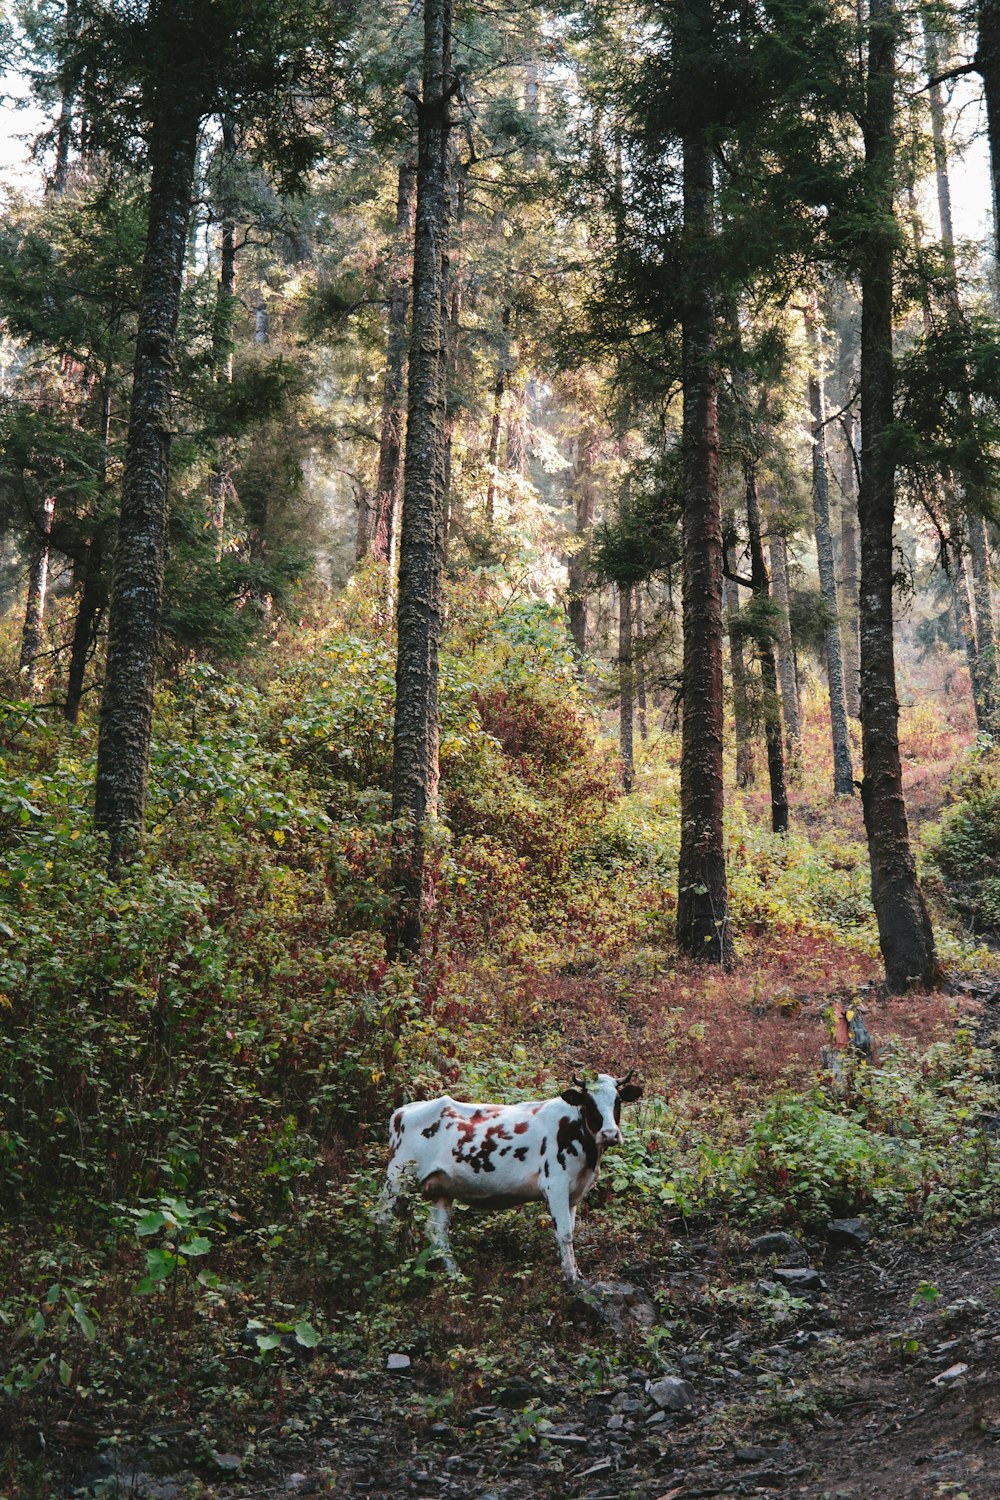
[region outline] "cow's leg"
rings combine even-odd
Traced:
[[[573,1236],[575,1225],[575,1208],[570,1207],[568,1187],[565,1182],[548,1185],[544,1195],[547,1208],[552,1217],[561,1260],[562,1274],[567,1283],[573,1284],[581,1279],[575,1256],[573,1244]]]
[[[426,1227],[427,1237],[432,1247],[439,1252],[449,1274],[458,1275],[458,1268],[451,1251],[448,1233],[452,1210],[452,1200],[447,1198],[438,1198],[431,1201]]]

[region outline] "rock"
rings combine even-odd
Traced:
[[[833,1219],[827,1224],[826,1233],[830,1246],[835,1249],[861,1250],[869,1243],[871,1235],[861,1218]]]
[[[806,1257],[805,1252],[799,1241],[793,1235],[783,1232],[769,1232],[755,1238],[750,1247],[752,1253],[761,1257],[774,1255],[782,1257],[789,1265],[805,1261]]]
[[[637,1288],[631,1284],[614,1281],[600,1281],[575,1289],[572,1298],[572,1310],[594,1325],[606,1327],[619,1334],[635,1328],[648,1329],[655,1325],[656,1311],[651,1301]]]
[[[783,1488],[787,1477],[782,1471],[770,1468],[748,1471],[740,1476],[742,1485],[752,1485],[756,1487],[774,1489]]]
[[[695,1400],[695,1390],[689,1382],[679,1377],[667,1376],[655,1381],[647,1382],[646,1390],[649,1397],[661,1410],[680,1411],[692,1405]]]
[[[287,1477],[284,1486],[285,1490],[293,1493],[301,1489],[309,1483],[308,1476],[300,1472],[295,1472]]]
[[[811,1267],[795,1268],[775,1268],[771,1274],[773,1279],[792,1291],[813,1292],[825,1290],[825,1283],[817,1270]]]
[[[951,1366],[936,1376],[931,1383],[937,1386],[944,1386],[954,1383],[967,1373],[969,1368],[968,1364],[960,1362]]]
[[[624,1425],[624,1418],[621,1413],[616,1413],[609,1417],[606,1424],[607,1430],[612,1431],[621,1431]]]
[[[411,1368],[411,1361],[410,1357],[404,1354],[396,1353],[390,1353],[387,1358],[386,1367],[387,1371],[402,1371]]]
[[[219,1470],[226,1473],[236,1473],[242,1468],[243,1460],[238,1454],[224,1454],[212,1453],[212,1459],[215,1467]]]
[[[571,1433],[562,1433],[550,1431],[544,1435],[548,1442],[569,1448],[586,1449],[588,1440],[585,1436]],[[612,1417],[608,1424],[614,1420]]]

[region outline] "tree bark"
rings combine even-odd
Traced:
[[[391,285],[387,337],[386,368],[383,384],[378,475],[370,527],[363,539],[359,530],[359,556],[369,554],[379,562],[393,564],[398,536],[397,516],[402,468],[404,404],[403,391],[407,352],[406,338],[410,288],[408,271],[409,241],[412,234],[414,198],[416,176],[413,162],[405,159],[399,166],[395,225],[396,237],[393,252],[394,269]]]
[[[74,624],[65,701],[63,711],[66,721],[71,724],[77,723],[84,690],[86,668],[92,654],[101,618],[107,603],[109,583],[106,566],[107,539],[110,523],[106,518],[98,522],[88,548],[81,593]]]
[[[213,360],[218,384],[232,385],[234,371],[233,352],[233,329],[236,305],[236,230],[232,205],[224,200],[222,207],[220,273],[219,278],[213,330]],[[232,441],[224,436],[220,441],[210,487],[210,523],[213,533],[216,562],[221,561],[224,547],[224,533],[227,502],[233,491],[232,472]],[[229,161],[233,159],[236,147],[235,130],[231,120],[227,118],[222,123],[223,148]]]
[[[754,635],[760,665],[762,692],[762,714],[768,763],[772,832],[787,832],[789,816],[782,738],[782,730],[777,671],[773,643],[769,626],[761,618]],[[745,462],[744,476],[751,564],[752,593],[762,614],[770,599],[770,584],[763,550],[762,529],[755,463],[749,459]]]
[[[722,523],[718,475],[718,379],[716,365],[716,313],[711,272],[714,192],[712,153],[704,127],[689,124],[683,137],[684,295],[682,318],[683,415],[682,420],[683,501],[683,710],[681,763],[681,828],[677,913],[678,944],[683,954],[727,964],[733,957],[723,831]],[[704,0],[690,0],[679,23],[688,33],[680,48],[683,66],[684,41],[697,48],[711,24]]]
[[[972,589],[975,608],[975,646],[976,668],[972,679],[979,727],[993,732],[1000,707],[1000,668],[998,664],[997,631],[993,597],[989,543],[984,513],[992,508],[992,497],[979,489],[966,486],[967,512],[964,529],[971,561]],[[940,84],[932,83],[928,90],[942,246],[945,253],[947,318],[954,325],[962,320],[956,264],[944,103]],[[926,68],[930,78],[936,78],[941,70],[941,51],[926,16],[923,20]],[[967,421],[971,429],[974,419],[971,395],[968,390],[961,393]],[[961,552],[963,527],[957,527],[957,541]],[[961,615],[965,599],[956,600]],[[995,138],[990,128],[991,152]]]
[[[596,496],[593,471],[594,460],[599,444],[592,430],[579,435],[577,440],[574,482],[575,530],[577,545],[570,557],[568,567],[568,611],[570,632],[578,659],[582,660],[587,650],[587,591],[588,563],[587,546],[596,511]]]
[[[888,441],[894,418],[892,322],[893,266],[897,236],[893,200],[895,153],[895,55],[897,23],[892,0],[871,0],[869,21],[864,180],[867,220],[858,245],[862,298],[861,371],[862,450],[859,513],[861,551],[860,623],[863,765],[862,797],[871,868],[872,894],[889,991],[899,993],[914,984],[932,986],[939,974],[930,920],[916,878],[902,788],[893,633],[893,583],[894,463]]]
[[[19,678],[27,696],[34,694],[37,683],[37,660],[42,650],[50,557],[49,537],[51,533],[54,510],[54,500],[47,496],[39,507],[35,522],[37,536],[30,563],[27,594],[19,657]]]
[[[978,44],[976,57],[983,85],[987,119],[987,129],[992,187],[994,232],[997,257],[1000,261],[1000,0],[979,0],[977,13],[978,21]]]
[[[834,563],[832,530],[830,517],[828,468],[826,446],[826,411],[822,343],[815,297],[806,317],[811,353],[811,368],[808,378],[808,397],[812,428],[812,485],[815,532],[821,593],[829,615],[825,638],[834,771],[834,795],[854,795],[854,779],[848,731],[838,599]]]
[[[418,161],[412,297],[413,302],[398,599],[398,634],[393,766],[394,880],[398,899],[389,934],[390,949],[399,954],[413,954],[420,945],[424,913],[424,882],[427,824],[435,816],[438,773],[438,657],[440,640],[446,470],[446,370],[444,284],[449,217],[449,103],[451,84],[451,0],[425,0],[422,98],[418,111]]]
[[[634,590],[634,639],[633,656],[635,667],[635,679],[637,718],[641,740],[645,742],[648,737],[648,711],[646,677],[643,595],[643,585],[637,585]]]
[[[502,345],[493,392],[493,407],[487,457],[487,475],[486,516],[488,525],[492,526],[495,520],[495,506],[500,457],[500,439],[504,402],[509,370],[509,334],[511,310],[509,303],[503,307],[501,319]]]
[[[843,627],[842,631],[845,702],[848,715],[855,720],[860,718],[859,634],[858,615],[859,576],[859,556],[855,419],[849,414],[842,426],[845,447],[842,474],[841,533],[841,594],[843,610]]]
[[[737,785],[742,789],[752,785],[755,777],[754,752],[748,685],[748,670],[745,657],[744,636],[740,621],[739,586],[733,577],[725,577],[723,583],[723,591],[729,647],[730,673],[733,697],[736,750],[735,772]],[[731,575],[737,572],[735,547],[727,548],[727,570]]]
[[[108,836],[111,870],[135,853],[140,842],[146,801],[153,704],[166,553],[172,376],[200,112],[165,101],[152,132],[149,219],[140,290],[136,353],[110,613],[108,653],[99,732],[95,812],[96,826]]]
[[[623,791],[628,795],[634,788],[634,706],[635,696],[633,638],[633,589],[631,585],[623,584],[618,586],[619,620],[619,642],[618,665],[620,718],[619,733]]]
[[[781,700],[786,739],[786,756],[789,764],[794,764],[801,747],[801,733],[796,666],[791,637],[787,551],[787,541],[784,535],[776,534],[771,538],[769,547],[774,600],[777,607],[778,670],[781,687]]]

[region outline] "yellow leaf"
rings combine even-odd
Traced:
[[[74,830],[70,835],[70,841],[75,841],[79,839],[81,835],[79,830]]]
[[[274,830],[272,837],[275,843],[281,846],[285,841],[285,834],[283,830]]]

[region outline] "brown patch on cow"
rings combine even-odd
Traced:
[[[540,1155],[544,1157],[546,1151],[547,1143],[547,1136],[542,1138],[539,1150],[540,1150]]]
[[[511,1139],[509,1133],[501,1122],[487,1127],[483,1130],[472,1120],[458,1122],[460,1138],[454,1150],[455,1160],[467,1165],[476,1173],[495,1171],[495,1165],[491,1158],[498,1149],[499,1141]]]
[[[536,1105],[532,1106],[529,1111],[532,1116],[536,1115],[542,1107],[541,1103]]]
[[[522,1134],[526,1132],[528,1128],[528,1121],[521,1121],[514,1125],[514,1134]]]
[[[514,1155],[516,1159],[523,1162],[526,1158],[528,1151],[528,1147],[521,1147],[514,1150]]]
[[[441,1125],[441,1121],[437,1120],[432,1125],[425,1128],[421,1131],[422,1136],[428,1139],[432,1138],[438,1131]]]

